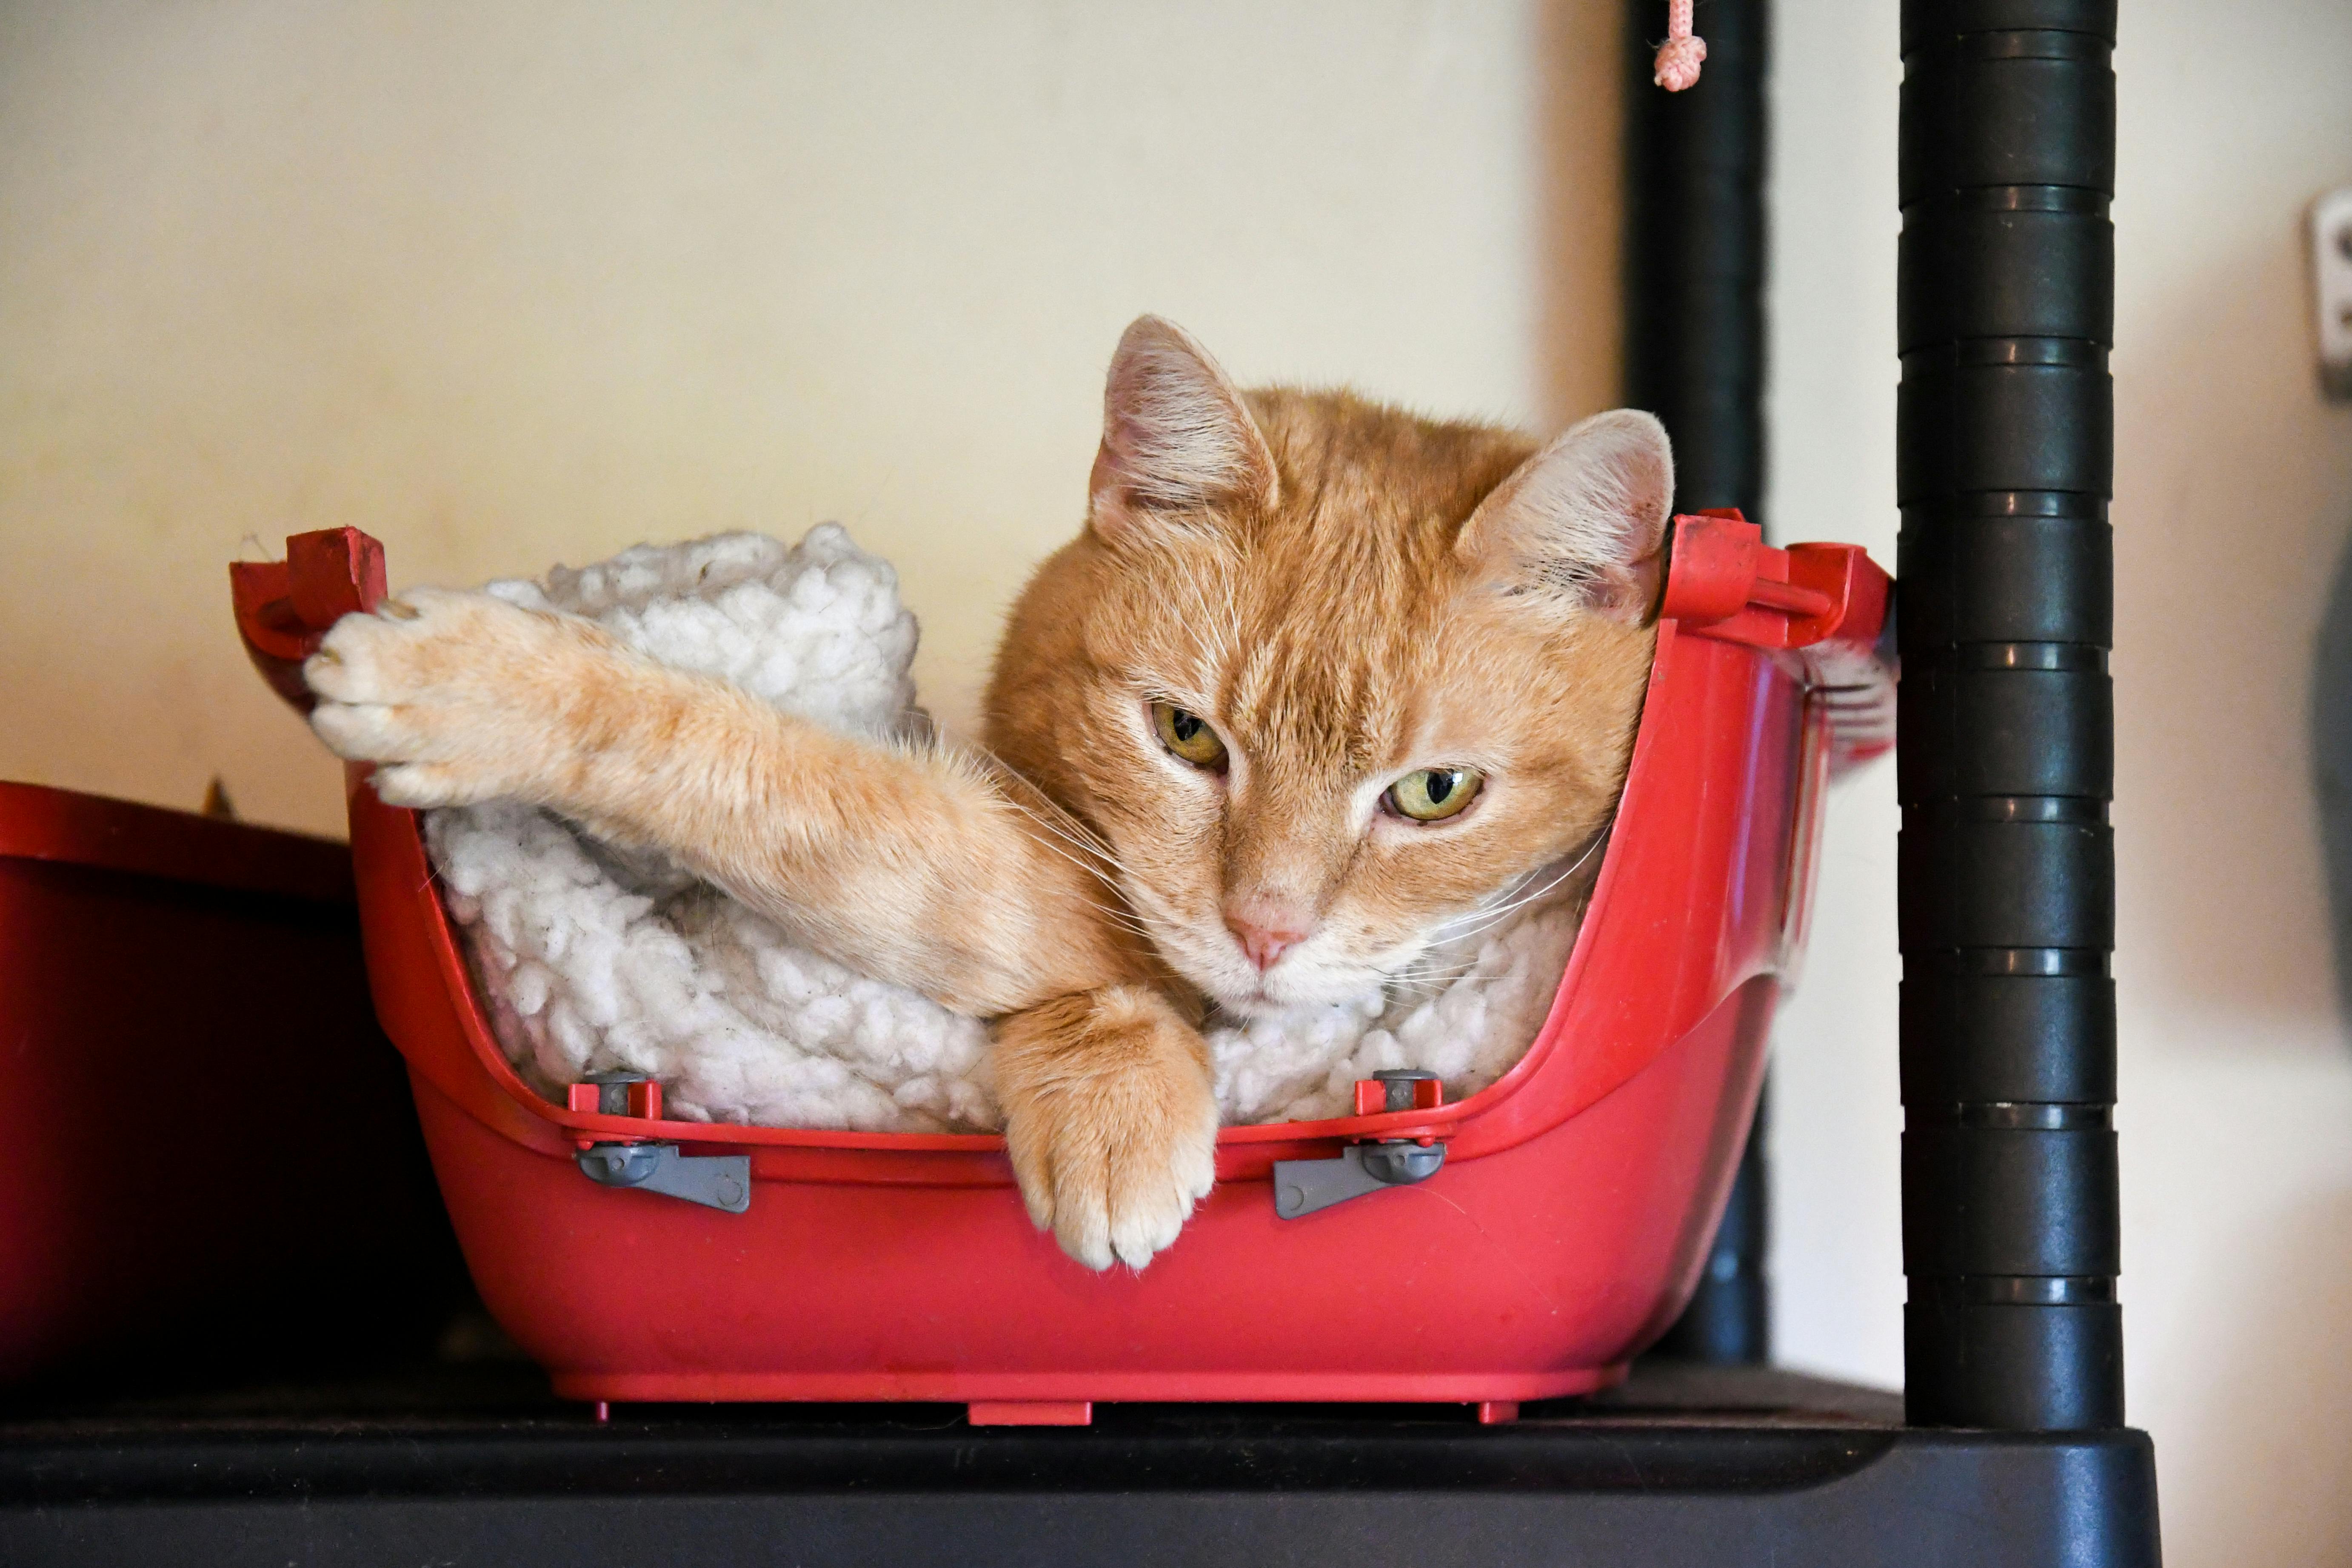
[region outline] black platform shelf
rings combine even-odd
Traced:
[[[622,1563],[1057,1565],[1472,1563],[1938,1565],[2154,1564],[2153,1463],[2138,1433],[2023,1434],[1904,1428],[1897,1396],[1763,1369],[1652,1366],[1607,1397],[1531,1405],[1517,1425],[1485,1426],[1452,1407],[1099,1406],[1092,1429],[971,1428],[958,1407],[622,1407],[607,1425],[551,1397],[529,1369],[498,1366],[278,1385],[0,1407],[0,1563],[259,1568],[416,1565],[602,1568]]]

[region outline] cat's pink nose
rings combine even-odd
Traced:
[[[1285,952],[1306,939],[1307,933],[1294,918],[1253,910],[1245,913],[1226,913],[1225,924],[1238,941],[1246,957],[1261,973],[1271,968]]]

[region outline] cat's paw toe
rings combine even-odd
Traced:
[[[1149,1135],[1114,1152],[1086,1129],[1066,1128],[1049,1149],[1014,1141],[1015,1169],[1029,1217],[1038,1229],[1051,1232],[1065,1254],[1091,1269],[1103,1270],[1118,1262],[1139,1269],[1175,1242],[1195,1203],[1213,1183],[1213,1132],[1207,1158],[1171,1157],[1171,1151],[1152,1149]]]
[[[1071,1189],[1058,1195],[1052,1231],[1055,1241],[1066,1255],[1091,1270],[1107,1270],[1116,1259],[1110,1239],[1108,1212],[1098,1194]]]
[[[1055,1165],[1048,1200],[1031,1203],[1032,1218],[1052,1230],[1066,1254],[1092,1269],[1103,1270],[1118,1262],[1139,1270],[1175,1243],[1196,1204],[1214,1185],[1214,1124],[1204,1129],[1141,1129],[1132,1140],[1106,1152],[1091,1138],[1083,1141],[1090,1149],[1065,1149]]]
[[[1135,1194],[1122,1201],[1111,1217],[1108,1237],[1109,1249],[1118,1261],[1139,1270],[1155,1256],[1173,1244],[1195,1204],[1192,1196],[1171,1184],[1161,1184],[1160,1190]]]
[[[387,601],[373,613],[353,613],[341,617],[322,638],[319,649],[303,666],[304,679],[315,695],[326,700],[347,702],[381,702],[396,700],[411,681],[406,644],[414,639],[404,635],[416,617],[413,612],[395,613],[399,601]]]
[[[381,762],[404,755],[409,741],[393,709],[380,704],[341,700],[322,700],[314,707],[309,719],[313,731],[332,752],[347,760]]]
[[[401,598],[388,599],[373,612],[345,615],[330,629],[302,669],[306,683],[319,698],[337,702],[400,704],[464,671],[469,647],[489,648],[513,629],[499,625],[499,612],[509,608],[484,595],[418,588]]]
[[[372,779],[376,794],[386,805],[419,810],[473,804],[488,797],[483,788],[456,770],[430,763],[407,763],[378,768]]]
[[[1205,1131],[1190,1139],[1179,1152],[1174,1168],[1174,1174],[1180,1189],[1191,1203],[1205,1198],[1215,1185],[1215,1151],[1218,1122],[1213,1111]]]

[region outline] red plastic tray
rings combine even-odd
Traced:
[[[431,878],[415,816],[382,805],[353,768],[348,799],[368,960],[384,1026],[408,1060],[435,1167],[484,1302],[568,1395],[584,1400],[915,1400],[966,1402],[981,1420],[1081,1421],[1096,1399],[1476,1402],[1499,1417],[1520,1402],[1607,1385],[1688,1298],[1749,1120],[1780,976],[1801,938],[1820,786],[1829,769],[1892,742],[1892,672],[1878,649],[1889,581],[1855,547],[1769,548],[1733,513],[1680,519],[1658,646],[1628,786],[1589,914],[1549,1019],[1522,1062],[1486,1091],[1434,1110],[1224,1131],[1216,1187],[1172,1248],[1141,1272],[1088,1273],[1029,1226],[998,1138],[751,1129],[599,1115],[543,1102],[515,1078],[489,1033]],[[298,697],[294,666],[337,616],[383,595],[381,547],[353,530],[289,539],[289,562],[235,569],[239,619],[257,666]],[[1423,1184],[1378,1192],[1297,1221],[1276,1219],[1269,1178],[1276,1160],[1325,1157],[1373,1134],[1444,1140],[1447,1163]],[[676,1142],[689,1153],[748,1153],[754,1196],[740,1215],[589,1182],[572,1158],[586,1142],[616,1137]]]
[[[5,1177],[0,1180],[0,1382],[35,1375],[88,1354],[211,1363],[248,1353],[278,1361],[305,1348],[377,1355],[383,1337],[431,1332],[458,1285],[398,1059],[375,1026],[363,973],[349,856],[339,844],[36,785],[0,782],[0,1067],[5,1067]]]

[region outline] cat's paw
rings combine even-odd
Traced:
[[[1008,1018],[998,1027],[995,1070],[1011,1157],[1030,1216],[1076,1261],[1099,1270],[1119,1261],[1138,1269],[1174,1242],[1195,1205],[1213,1187],[1218,1117],[1204,1045],[1162,996],[1139,986],[1123,986],[1058,1000]]]
[[[313,730],[334,752],[349,760],[376,763],[374,788],[387,804],[415,807],[461,805],[501,796],[542,795],[562,764],[567,747],[559,724],[564,688],[579,656],[577,634],[554,616],[527,611],[484,594],[417,588],[388,601],[375,613],[347,615],[331,629],[302,671],[318,701],[310,717]]]

